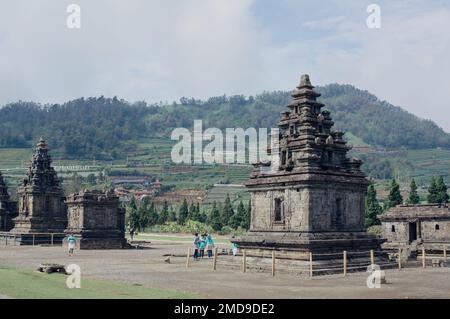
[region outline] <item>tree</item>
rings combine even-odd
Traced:
[[[239,203],[236,211],[230,219],[230,223],[229,224],[232,228],[236,229],[241,226],[246,214],[246,210],[241,200]]]
[[[180,225],[184,225],[188,219],[189,213],[188,205],[186,199],[184,199],[182,204],[180,207],[178,217],[178,222]]]
[[[197,219],[195,219],[196,217],[196,208],[194,203],[192,201],[190,205],[189,204],[188,215],[187,220],[191,220],[193,221]]]
[[[91,185],[95,185],[96,183],[96,178],[94,174],[93,173],[89,174],[86,178],[86,181]]]
[[[410,186],[410,190],[408,202],[410,203],[408,204],[419,204],[420,202],[420,198],[417,191],[417,186],[414,179],[412,179]]]
[[[177,216],[175,211],[171,205],[169,208],[168,221],[171,222],[176,222],[177,220]]]
[[[146,227],[151,226],[158,224],[159,216],[156,209],[154,202],[150,202],[152,203],[149,205],[147,205],[148,209],[148,216],[147,223]]]
[[[169,209],[167,201],[165,200],[163,204],[163,206],[160,214],[159,215],[158,223],[161,224],[165,224],[169,219]]]
[[[249,200],[248,204],[245,210],[245,214],[241,222],[241,227],[248,230],[249,228],[250,230],[251,216],[251,200]]]
[[[130,228],[138,228],[139,224],[139,216],[136,201],[134,196],[132,196],[130,201],[127,207],[126,208],[126,213],[128,218],[128,224]]]
[[[449,196],[447,192],[447,185],[446,185],[442,176],[440,176],[437,180],[436,184],[437,190],[437,195],[438,193],[437,199],[438,197],[438,203],[441,204],[448,203],[449,201]]]
[[[208,217],[207,222],[215,231],[218,231],[222,229],[221,215],[219,210],[215,201],[214,202],[211,211]]]
[[[372,184],[370,185],[369,185],[365,202],[365,226],[368,227],[375,225],[379,225],[380,223],[378,216],[382,211],[382,209],[377,199],[377,194],[375,188],[373,184]]]
[[[222,211],[221,218],[221,222],[223,226],[229,225],[230,224],[230,220],[234,213],[229,195],[228,193],[227,196],[224,202],[224,205]]]
[[[436,179],[437,178],[433,177],[431,179],[430,185],[428,189],[428,194],[427,199],[428,203],[434,204],[432,203],[439,203],[439,193]]]
[[[394,207],[403,203],[403,198],[400,192],[400,188],[398,183],[397,183],[395,179],[393,179],[391,184],[389,196],[388,194],[388,207]]]

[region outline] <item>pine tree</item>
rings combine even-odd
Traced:
[[[169,217],[169,209],[167,201],[165,200],[163,204],[162,210],[161,211],[159,215],[158,222],[158,224],[164,224],[168,221]]]
[[[196,220],[196,207],[194,203],[192,201],[189,206],[189,210],[187,220],[192,220],[192,221]]]
[[[420,202],[420,198],[417,191],[417,186],[414,179],[412,179],[410,186],[410,191],[409,198],[408,200],[409,204],[419,204]]]
[[[436,179],[437,178],[433,177],[431,179],[430,185],[428,189],[428,193],[427,200],[429,204],[439,203],[439,192]]]
[[[169,207],[168,222],[176,222],[177,220],[176,212],[175,211],[172,206]]]
[[[151,202],[150,206],[149,204],[148,215],[148,221],[146,227],[153,226],[157,224],[158,224],[159,216],[156,209],[154,202]]]
[[[241,200],[239,203],[236,211],[230,219],[230,223],[229,224],[232,228],[236,229],[241,226],[242,223],[245,217],[246,211],[246,210]]]
[[[371,184],[368,188],[367,194],[365,202],[365,226],[368,227],[380,224],[380,220],[379,220],[378,216],[382,211],[382,209],[377,199],[377,194],[375,188],[373,184]]]
[[[208,217],[207,222],[215,231],[218,231],[222,229],[221,217],[219,209],[218,210],[216,202],[214,202],[210,213]]]
[[[438,198],[438,203],[441,204],[448,203],[449,201],[449,196],[447,192],[447,185],[446,185],[442,176],[440,176],[437,181],[436,183]]]
[[[139,216],[136,201],[134,196],[132,196],[128,205],[126,209],[127,216],[129,227],[134,229],[138,228],[139,224]]]
[[[178,222],[180,225],[184,225],[186,223],[189,213],[188,205],[186,199],[184,199],[182,204],[180,207],[178,217]]]
[[[251,200],[249,200],[247,207],[246,207],[244,216],[241,223],[241,227],[247,230],[250,229],[251,217]]]
[[[388,207],[394,207],[403,203],[403,198],[400,192],[400,188],[398,183],[397,183],[395,179],[393,179],[391,184],[390,191],[388,198]]]
[[[234,213],[229,195],[228,193],[227,196],[224,202],[224,205],[222,211],[221,218],[221,222],[223,226],[229,225],[230,224],[230,220]]]

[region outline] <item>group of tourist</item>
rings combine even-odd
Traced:
[[[199,260],[204,258],[205,249],[207,252],[208,258],[211,258],[213,256],[214,242],[212,238],[211,234],[204,234],[200,235],[197,233],[195,233],[194,238],[193,244],[194,248],[194,252],[193,256],[194,260]]]

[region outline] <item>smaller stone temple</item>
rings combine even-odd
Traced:
[[[125,233],[125,211],[120,205],[119,198],[115,195],[113,191],[85,191],[68,195],[66,202],[68,209],[68,225],[66,233],[71,234],[78,238],[77,243],[80,249],[117,249],[124,248],[126,244]]]
[[[16,203],[10,200],[10,198],[6,184],[4,180],[1,171],[0,174],[0,231],[9,231],[13,226],[12,219],[17,215],[16,210]]]
[[[47,149],[47,145],[44,139],[40,138],[30,163],[26,177],[23,181],[23,185],[18,190],[19,208],[18,215],[13,221],[15,226],[11,231],[18,234],[47,233],[63,233],[67,224],[67,217],[66,208],[64,202],[65,197],[56,173],[54,169],[51,165],[52,161]]]
[[[427,205],[401,205],[392,208],[379,218],[382,222],[384,237],[388,240],[383,246],[387,248],[407,248],[411,251],[417,250],[419,245],[423,245],[428,250],[442,250],[443,245],[450,245],[450,208],[446,205],[437,205],[429,204]]]

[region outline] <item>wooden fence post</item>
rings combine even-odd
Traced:
[[[444,262],[448,261],[447,260],[447,249],[446,245],[443,246],[443,250]]]
[[[345,277],[347,274],[347,251],[344,250],[343,253],[343,273]]]
[[[309,255],[309,273],[311,280],[313,276],[313,269],[312,260],[313,262],[312,256],[312,252],[310,252]]]
[[[245,273],[246,271],[246,249],[243,249],[243,253],[242,268],[242,272]]]
[[[187,252],[186,264],[186,268],[189,268],[189,265],[191,250],[189,246]]]
[[[275,276],[275,251],[272,251],[272,276]]]
[[[216,270],[217,260],[217,246],[214,250],[213,263],[213,270]]]
[[[400,271],[402,267],[401,260],[401,248],[399,248],[398,251],[398,268]]]
[[[425,248],[423,245],[422,250],[422,267],[425,268],[426,266],[426,255]]]
[[[374,264],[375,264],[374,261],[374,250],[370,250],[370,254],[371,266],[372,271],[376,270],[375,269]]]

